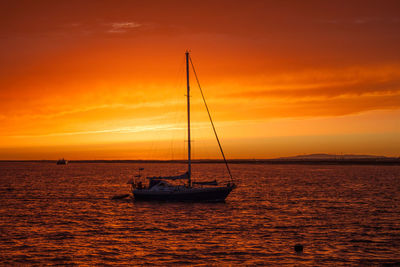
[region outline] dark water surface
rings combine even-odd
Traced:
[[[400,263],[400,166],[315,166],[293,165],[232,165],[239,186],[228,198],[226,203],[144,203],[109,200],[112,195],[130,193],[127,180],[136,174],[138,164],[118,164],[114,163],[94,164],[75,163],[63,166],[47,163],[9,163],[1,162],[0,170],[0,265],[44,265],[48,264],[105,265],[257,265],[378,265],[388,263]],[[171,174],[186,169],[183,164],[141,164],[150,175]],[[221,164],[201,164],[195,166],[196,174],[213,178],[220,173]],[[298,243],[305,245],[303,254],[294,252],[293,246]]]

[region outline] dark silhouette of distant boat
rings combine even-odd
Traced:
[[[187,127],[188,131],[187,135],[188,139],[188,169],[184,174],[173,176],[147,177],[149,184],[146,188],[141,181],[136,183],[135,181],[129,182],[132,186],[132,192],[135,200],[152,201],[188,201],[195,202],[199,201],[214,202],[224,201],[230,193],[236,186],[233,180],[232,175],[224,154],[207,105],[196,74],[193,63],[187,50],[186,54],[186,68],[187,90]],[[223,185],[219,185],[216,180],[205,182],[192,182],[191,163],[191,148],[190,115],[190,97],[189,74],[189,60],[190,62],[200,90],[212,127],[228,172],[231,179]],[[169,182],[172,181],[184,181],[179,185],[174,185]],[[141,177],[140,172],[144,168],[139,168],[139,175],[135,176],[139,178]]]
[[[65,165],[69,162],[63,158],[61,159],[59,159],[56,164],[59,165]]]

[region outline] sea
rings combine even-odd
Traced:
[[[400,266],[400,166],[314,165],[231,164],[232,174],[238,187],[230,194],[224,203],[180,203],[136,202],[132,199],[112,200],[113,195],[130,194],[130,185],[126,183],[142,169],[141,174],[145,176],[172,175],[184,172],[186,168],[185,164],[171,163],[72,163],[64,166],[49,162],[0,162],[0,266],[33,266],[56,265],[97,266],[136,266],[140,265],[163,266],[254,266]],[[194,164],[193,177],[200,180],[227,179],[223,164]],[[295,245],[304,249],[299,252],[294,251]]]

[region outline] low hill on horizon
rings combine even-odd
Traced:
[[[280,157],[275,159],[290,160],[296,160],[301,159],[307,160],[312,160],[331,159],[329,160],[338,159],[379,159],[394,158],[392,157],[381,156],[375,155],[366,155],[360,154],[362,155],[354,154],[339,154],[341,155],[333,154],[318,153],[316,154],[311,154],[299,155],[287,157]]]

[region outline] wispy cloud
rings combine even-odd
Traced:
[[[314,98],[322,100],[334,98],[370,96],[388,96],[400,94],[400,73],[398,64],[391,66],[384,66],[364,68],[362,67],[356,67],[339,70],[335,69],[330,69],[318,71],[316,70],[310,70],[296,73],[288,73],[282,76],[260,78],[256,83],[245,86],[241,86],[247,90],[236,90],[236,92],[229,91],[224,93],[226,97],[241,98],[258,98],[263,97],[267,98],[286,99],[291,98],[296,100]]]
[[[77,114],[89,112],[97,110],[125,109],[128,110],[146,108],[154,108],[172,106],[182,104],[176,101],[170,101],[160,102],[154,101],[156,102],[151,102],[131,104],[120,103],[106,104],[100,104],[91,106],[87,106],[76,108],[65,109],[60,111],[54,111],[47,110],[43,113],[27,114],[20,115],[34,119],[52,119],[58,117],[60,117]],[[2,117],[7,118],[6,116],[0,115],[0,120]],[[17,115],[13,118],[18,117]]]
[[[321,84],[317,86],[313,84],[306,84],[292,85],[291,88],[287,88],[278,86],[266,86],[267,89],[251,90],[244,92],[234,93],[228,94],[229,97],[250,98],[258,98],[262,97],[284,99],[293,98],[296,100],[307,98],[314,98],[324,100],[334,98],[370,96],[390,96],[399,94],[400,90],[400,80],[390,80],[388,81],[358,81],[327,84]]]
[[[400,22],[400,18],[396,17],[357,17],[359,18],[345,19],[333,19],[319,20],[319,22],[329,24],[354,24],[359,25],[375,23],[385,23],[389,24],[394,23],[398,23]]]
[[[282,76],[261,77],[253,83],[234,86],[232,90],[226,90],[220,93],[220,97],[225,103],[229,102],[229,105],[235,105],[236,116],[242,118],[254,117],[258,118],[279,117],[305,117],[342,116],[376,110],[400,110],[400,74],[398,66],[361,67],[338,70],[333,69],[320,71],[312,70],[295,73],[288,73]],[[226,111],[231,109],[225,106]],[[252,103],[250,108],[248,102]]]
[[[7,136],[7,137],[18,138],[31,138],[52,137],[65,136],[88,135],[98,134],[117,133],[124,134],[145,132],[158,131],[165,131],[186,130],[186,123],[176,123],[172,124],[168,124],[146,125],[125,127],[121,127],[108,129],[104,129],[85,131],[58,132],[54,133],[31,134]],[[192,129],[203,129],[210,127],[209,122],[198,122],[192,124]],[[223,122],[218,124],[228,124],[232,122]]]
[[[124,127],[120,128],[106,129],[87,131],[64,132],[55,133],[51,133],[32,135],[15,135],[9,137],[20,138],[43,137],[65,136],[80,135],[100,134],[107,133],[136,133],[140,132],[153,131],[155,130],[160,131],[178,130],[185,129],[180,126],[172,124],[167,124],[163,125],[152,125],[144,126]]]
[[[142,25],[136,22],[112,22],[114,23],[110,23],[111,29],[110,29],[106,32],[113,33],[125,33],[131,30],[139,27],[142,26]]]

